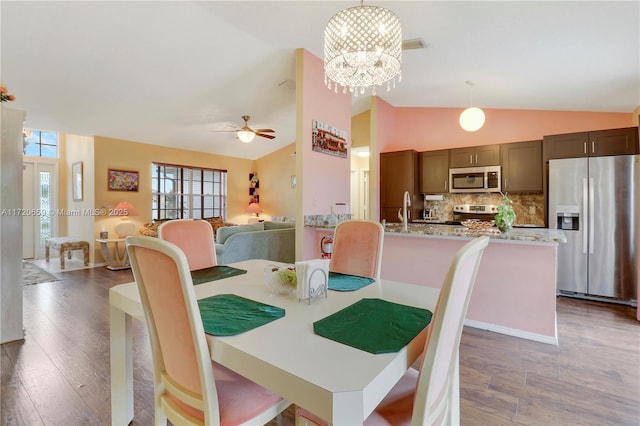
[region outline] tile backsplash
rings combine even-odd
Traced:
[[[453,206],[460,204],[499,204],[503,195],[497,193],[490,193],[486,194],[443,194],[443,201],[424,201],[424,208],[430,208],[432,212],[432,217],[440,221],[446,221],[453,220]],[[529,224],[539,226],[544,226],[545,202],[543,193],[525,194],[508,194],[508,196],[513,202],[513,206],[516,213],[516,223],[521,224]]]

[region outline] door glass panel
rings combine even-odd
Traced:
[[[40,212],[49,212],[52,206],[51,199],[51,172],[47,171],[40,171],[39,176],[39,188],[40,186],[39,206]],[[52,237],[51,214],[39,214],[39,227],[40,239],[39,243],[40,247],[44,247],[45,241]]]

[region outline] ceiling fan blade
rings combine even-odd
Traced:
[[[275,137],[275,135],[270,135],[262,133],[256,132],[255,131],[256,136],[258,136],[270,139],[274,139]]]
[[[255,129],[254,131],[257,133],[275,133],[275,130],[271,129]]]

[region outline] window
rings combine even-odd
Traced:
[[[152,213],[153,219],[171,219],[188,218],[199,219],[213,217],[221,217],[226,220],[227,182],[227,170],[193,168],[164,164],[152,163]]]
[[[38,130],[28,129],[24,128],[23,131],[23,151],[24,155],[31,156],[53,158],[58,158],[58,137],[57,133]]]

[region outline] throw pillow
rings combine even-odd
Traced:
[[[143,225],[139,230],[140,234],[144,236],[157,237],[158,237],[158,233],[157,229],[162,223],[172,219],[160,219],[158,220],[154,220],[151,222]]]
[[[208,218],[203,218],[203,220],[207,221],[212,227],[214,238],[216,237],[218,229],[224,226],[228,226],[229,224],[224,222],[223,218],[219,217],[212,217]]]

